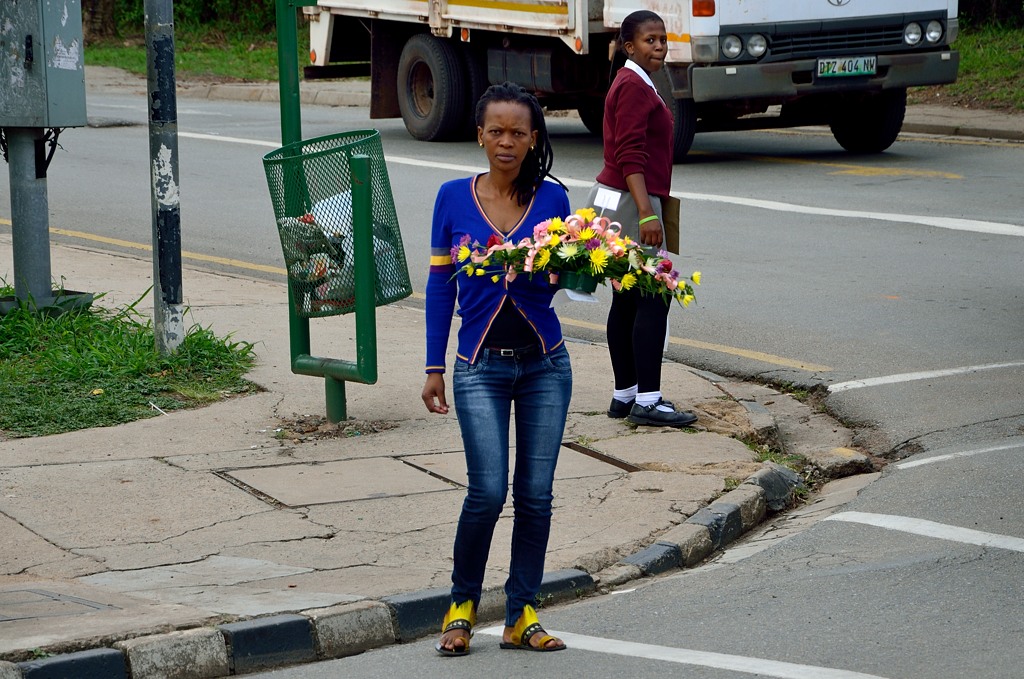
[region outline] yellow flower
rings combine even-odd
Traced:
[[[483,268],[479,268],[475,270],[474,275],[478,276],[482,276],[485,274],[485,270]]]
[[[465,268],[467,275],[472,276],[476,270],[474,266],[470,265],[466,265]]]
[[[534,261],[534,271],[539,271],[544,269],[550,261],[551,251],[545,248],[538,251]]]
[[[609,253],[602,248],[596,248],[590,252],[590,257],[592,268],[595,273],[602,273],[608,261]]]
[[[553,246],[557,246],[561,241],[560,238],[557,234],[553,234],[549,242],[550,246],[555,247]]]
[[[464,261],[470,257],[471,253],[470,249],[466,246],[462,245],[464,246],[460,246],[457,254],[457,258],[459,262]]]
[[[488,259],[484,259],[482,263],[483,266],[489,266],[490,264],[490,260]]]
[[[575,213],[581,217],[587,222],[593,221],[596,216],[596,211],[592,208],[582,208],[578,209]]]
[[[590,227],[586,227],[579,232],[578,236],[578,240],[583,241],[587,241],[595,237],[596,233]]]
[[[701,272],[697,271],[692,274],[691,279],[695,285],[700,285],[701,277]]]
[[[547,229],[549,234],[556,234],[565,232],[565,225],[563,221],[558,217],[553,218]]]
[[[632,288],[637,282],[637,276],[630,272],[623,275],[623,276],[620,282],[623,290],[628,290]]]
[[[491,277],[492,282],[497,283],[500,277],[500,276],[496,274]]]
[[[689,306],[690,303],[694,301],[695,297],[692,295],[684,295],[682,302],[684,308]]]

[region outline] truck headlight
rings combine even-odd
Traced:
[[[922,38],[922,28],[917,22],[912,22],[907,24],[904,30],[904,42],[908,45],[913,46],[919,44]]]
[[[756,34],[750,37],[747,41],[746,48],[748,53],[755,58],[759,58],[764,55],[767,49],[767,42],[764,36]]]
[[[742,53],[743,49],[743,44],[740,38],[734,35],[728,35],[722,39],[722,51],[725,56],[730,59],[734,59]]]
[[[927,25],[925,35],[927,42],[934,44],[938,43],[941,39],[943,35],[943,27],[940,21],[932,20]]]

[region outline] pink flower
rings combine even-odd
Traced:
[[[535,257],[537,252],[536,249],[530,249],[528,252],[524,262],[524,267],[525,271],[529,272],[533,272],[533,265]]]

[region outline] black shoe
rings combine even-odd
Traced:
[[[648,406],[644,406],[634,403],[628,416],[628,421],[639,425],[664,426],[680,428],[685,427],[697,421],[697,416],[689,412],[675,410],[671,403],[660,398],[657,403]],[[658,409],[657,405],[666,405],[673,407],[673,411],[663,411]]]
[[[617,399],[613,398],[607,412],[607,416],[614,419],[622,419],[627,417],[630,413],[631,409],[635,402],[635,399],[631,399],[630,401],[625,403]]]

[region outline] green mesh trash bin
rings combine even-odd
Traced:
[[[375,130],[360,130],[336,134],[293,143],[267,154],[263,160],[296,313],[304,317],[318,317],[347,313],[355,310],[355,267],[372,264],[354,261],[352,185],[350,159],[354,154],[370,157],[372,216],[373,263],[376,267],[376,306],[386,305],[409,296],[412,290],[379,132]]]

